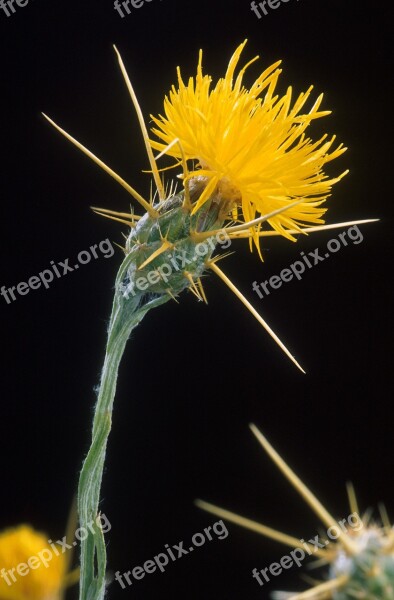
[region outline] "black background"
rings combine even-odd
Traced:
[[[212,275],[205,285],[210,305],[198,304],[190,293],[150,313],[135,332],[122,362],[100,507],[113,524],[108,539],[109,569],[124,572],[147,561],[169,544],[186,541],[217,519],[194,508],[193,499],[201,497],[299,537],[314,536],[320,523],[267,458],[247,427],[254,421],[311,488],[339,519],[349,515],[344,482],[354,481],[362,509],[384,501],[393,515],[392,299],[391,236],[392,173],[391,114],[388,2],[362,4],[355,0],[291,0],[258,21],[247,0],[153,0],[121,20],[110,1],[32,0],[9,19],[0,12],[1,58],[1,285],[12,286],[104,239],[122,243],[122,227],[93,215],[90,205],[128,211],[130,196],[51,128],[39,112],[44,111],[106,161],[144,195],[149,196],[149,176],[141,173],[148,165],[139,129],[111,45],[118,44],[145,115],[161,112],[163,96],[175,80],[175,68],[179,63],[185,76],[194,75],[199,47],[204,49],[205,72],[221,76],[236,45],[249,38],[242,61],[261,55],[246,79],[250,84],[263,68],[279,58],[284,59],[279,91],[292,84],[297,94],[313,82],[316,94],[325,91],[324,107],[334,111],[310,132],[335,132],[350,150],[330,168],[330,173],[351,169],[329,200],[328,222],[374,217],[382,221],[362,227],[364,242],[344,248],[325,262],[260,301],[250,285],[278,273],[305,252],[324,245],[340,231],[315,234],[294,244],[280,238],[264,242],[264,263],[241,242],[222,266],[304,365],[308,375],[300,374],[224,285]],[[90,436],[90,425],[102,360],[114,279],[122,252],[109,259],[101,258],[56,281],[47,290],[32,291],[9,305],[1,298],[2,372],[0,528],[26,521],[54,536],[61,536]],[[165,574],[153,573],[124,592],[115,582],[108,597],[216,599],[267,598],[273,589],[306,589],[296,567],[261,589],[251,575],[253,567],[264,568],[287,552],[286,548],[228,523],[229,538],[209,543],[168,567]]]

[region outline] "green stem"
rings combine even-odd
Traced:
[[[97,520],[101,486],[108,438],[111,429],[113,405],[120,362],[130,333],[138,324],[149,310],[169,300],[169,296],[158,296],[150,300],[142,295],[126,298],[121,293],[120,283],[127,267],[133,257],[128,254],[120,268],[115,288],[115,294],[109,328],[104,364],[94,417],[91,446],[85,459],[80,476],[78,492],[78,507],[80,527],[86,532],[87,538],[81,542],[80,600],[102,600],[105,592],[106,558],[106,550],[103,532]]]

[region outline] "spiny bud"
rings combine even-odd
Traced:
[[[224,221],[220,218],[220,203],[214,197],[193,215],[184,205],[184,193],[180,193],[154,206],[159,216],[151,216],[147,213],[132,227],[126,243],[126,257],[122,280],[119,285],[120,292],[127,298],[131,296],[135,297],[167,295],[175,297],[187,288],[193,287],[207,269],[207,264],[218,244],[231,243],[224,231],[219,231],[202,241],[196,241],[194,234],[209,231],[221,230]]]
[[[348,577],[343,586],[333,592],[333,600],[348,600],[353,597],[362,600],[392,600],[394,596],[394,530],[372,524],[355,533],[354,538],[357,550],[355,554],[351,556],[342,549],[337,550],[332,560],[330,569],[329,578],[335,581],[343,576]],[[317,599],[317,595],[311,596],[312,600]]]

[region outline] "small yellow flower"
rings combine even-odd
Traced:
[[[8,529],[0,533],[0,600],[59,600],[65,587],[76,580],[75,573],[67,575],[68,566],[70,557],[63,553],[60,547],[55,551],[50,545],[46,536],[27,525],[21,525],[17,527]]]
[[[193,209],[195,213],[215,193],[228,200],[231,208],[240,206],[244,222],[251,222],[257,215],[264,215],[304,198],[300,203],[268,219],[272,228],[289,239],[295,240],[290,231],[312,223],[323,223],[322,217],[326,210],[321,205],[329,195],[332,185],[341,179],[345,173],[331,180],[323,171],[325,164],[341,155],[346,149],[341,145],[332,150],[335,136],[330,139],[325,135],[315,142],[306,136],[305,132],[311,121],[329,114],[331,111],[319,111],[323,96],[321,94],[307,112],[301,112],[312,91],[312,86],[292,103],[292,90],[290,86],[283,97],[273,96],[281,69],[277,68],[281,61],[272,65],[261,74],[249,89],[244,88],[242,81],[246,69],[257,57],[251,61],[235,75],[236,68],[246,41],[237,48],[230,61],[225,76],[212,88],[212,77],[202,74],[202,50],[200,52],[196,78],[190,78],[185,85],[178,67],[178,90],[174,85],[164,101],[165,116],[151,117],[157,127],[151,130],[162,142],[150,141],[152,147],[178,159],[197,159],[199,166],[187,175],[186,179],[198,177],[205,179],[206,187]],[[254,240],[258,242],[259,223],[255,228]]]

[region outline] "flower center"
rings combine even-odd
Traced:
[[[240,190],[226,177],[220,180],[218,184],[218,196],[222,199],[230,204],[234,205],[235,204],[240,205],[242,197]]]

